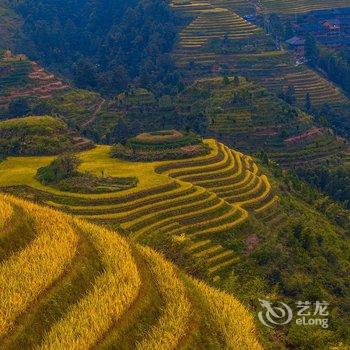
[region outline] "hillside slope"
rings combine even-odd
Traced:
[[[18,115],[27,114],[29,109],[34,114],[60,115],[73,128],[84,128],[95,119],[100,113],[107,119],[110,114],[103,98],[96,92],[74,88],[70,84],[44,69],[37,63],[28,59],[25,55],[15,55],[10,51],[4,51],[0,56],[0,119],[5,119],[13,117],[13,109],[10,105],[17,101],[25,104],[27,110],[23,110],[15,111]]]
[[[7,0],[0,0],[0,51],[4,49],[14,48],[16,44],[19,40],[18,34],[19,34],[22,23],[21,19],[10,7]]]
[[[179,40],[174,52],[174,57],[177,65],[188,81],[193,81],[199,78],[229,74],[241,75],[258,81],[272,90],[279,92],[286,90],[288,86],[294,86],[298,104],[303,105],[306,94],[310,95],[313,105],[319,106],[325,103],[332,104],[340,104],[348,101],[342,91],[316,72],[310,69],[304,64],[297,63],[292,53],[278,47],[272,37],[268,35],[259,27],[247,21],[232,11],[228,2],[209,1],[201,3],[192,2],[178,3],[174,2],[173,7],[176,11],[186,17],[190,15],[190,23],[181,30]],[[188,4],[197,5],[192,7]]]
[[[111,157],[111,147],[98,145],[95,149],[78,154],[82,162],[80,170],[99,175],[103,172],[107,176],[136,176],[139,180],[138,187],[119,193],[86,194],[63,192],[40,183],[35,177],[38,168],[49,164],[51,157],[11,157],[0,164],[0,187],[3,192],[15,194],[70,213],[95,223],[105,224],[130,237],[132,241],[153,247],[190,274],[237,296],[247,305],[255,309],[259,299],[283,300],[292,304],[297,300],[326,300],[332,304],[331,327],[325,331],[315,326],[311,335],[306,327],[285,326],[282,334],[278,328],[267,336],[271,343],[297,347],[310,346],[314,349],[323,349],[322,344],[332,345],[349,340],[348,287],[347,279],[350,269],[349,257],[350,241],[347,233],[350,225],[349,213],[339,206],[290,174],[271,164],[267,167],[250,157],[212,140],[206,140],[212,150],[208,155],[190,159],[158,162],[129,162]]]
[[[204,266],[207,273],[213,279],[217,274],[228,272],[237,261],[232,251],[223,247],[219,239],[254,215],[263,215],[266,211],[271,213],[278,208],[278,199],[267,178],[261,173],[251,157],[242,154],[212,140],[206,142],[211,148],[210,154],[186,160],[148,163],[125,162],[109,158],[109,149],[101,146],[80,155],[83,162],[81,169],[91,171],[99,175],[103,169],[105,174],[116,176],[124,175],[138,177],[140,182],[137,188],[121,193],[103,194],[96,196],[85,196],[54,191],[33,180],[37,168],[36,164],[42,164],[40,158],[31,160],[32,169],[27,168],[27,180],[8,177],[9,173],[21,166],[21,161],[17,162],[17,158],[11,158],[0,166],[0,186],[25,185],[24,192],[49,205],[66,210],[82,218],[116,227],[128,233],[137,240],[146,241],[150,235],[165,233],[174,237],[184,235],[191,241],[190,256],[201,263],[204,257],[208,258]]]
[[[173,74],[173,64],[168,54],[171,50],[176,37],[178,18],[171,10],[167,2],[159,0],[150,0],[146,2],[137,0],[131,0],[127,2],[120,0],[111,1],[105,0],[99,1],[93,0],[88,2],[79,0],[73,2],[66,0],[48,2],[44,0],[28,0],[14,1],[0,0],[0,9],[7,14],[6,18],[10,24],[6,29],[10,30],[14,23],[14,18],[19,18],[19,26],[21,35],[16,35],[15,41],[11,41],[12,36],[8,35],[7,42],[11,42],[11,46],[2,46],[0,41],[0,50],[15,47],[16,52],[23,52],[56,72],[63,73],[74,81],[79,88],[96,89],[110,95],[115,92],[124,90],[128,85],[141,80],[143,85],[152,90],[165,92],[171,90],[176,91],[178,76]]]
[[[251,154],[264,150],[273,159],[283,166],[301,165],[313,163],[328,162],[338,163],[346,148],[345,141],[336,135],[329,129],[316,125],[314,118],[280,99],[255,82],[249,81],[241,77],[228,77],[224,78],[204,78],[197,81],[186,89],[178,97],[177,103],[178,109],[184,116],[194,111],[200,111],[208,120],[209,132],[226,144]]]
[[[308,162],[316,163],[330,161],[337,163],[346,146],[342,140],[325,128],[317,128],[311,117],[297,110],[267,91],[262,86],[241,77],[238,82],[231,76],[225,83],[222,78],[208,78],[198,80],[176,96],[159,98],[145,89],[136,89],[126,94],[120,94],[114,99],[105,99],[97,93],[73,88],[22,55],[16,56],[7,53],[0,62],[0,80],[3,84],[0,93],[0,115],[4,118],[11,117],[10,104],[18,100],[25,101],[33,114],[60,115],[69,126],[97,142],[111,143],[116,142],[111,136],[117,123],[121,119],[127,121],[128,127],[133,133],[133,124],[137,122],[144,131],[151,128],[188,128],[211,135],[234,147],[253,154],[263,148],[273,159],[286,166]],[[87,141],[74,134],[75,144],[88,145]],[[196,128],[195,123],[205,126]]]
[[[349,4],[347,0],[334,0],[330,1],[316,0],[282,0],[284,1],[276,0],[262,0],[261,3],[265,12],[274,13],[278,13],[286,15],[291,15],[299,13],[305,13],[314,10],[321,10],[323,9],[349,7]]]
[[[183,274],[161,256],[150,249],[130,243],[114,232],[73,218],[47,208],[43,208],[12,197],[0,195],[0,221],[2,225],[2,233],[0,237],[2,297],[0,303],[0,313],[2,321],[0,328],[0,343],[2,349],[31,348],[50,349],[115,348],[120,346],[124,349],[173,349],[177,348],[192,349],[262,349],[257,339],[253,321],[246,309],[233,298]]]
[[[67,125],[60,119],[47,116],[32,116],[30,117],[18,118],[0,121],[0,155],[4,156],[19,155],[25,156],[32,155],[53,155],[65,152],[68,150],[73,151],[77,151],[91,148],[94,144],[90,141],[81,137],[75,132],[67,127]]]

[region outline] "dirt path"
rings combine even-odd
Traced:
[[[107,100],[103,99],[102,100],[96,107],[94,111],[88,120],[81,125],[81,127],[85,127],[92,123],[94,121],[101,110],[103,106],[106,101]]]

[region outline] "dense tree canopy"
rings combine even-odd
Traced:
[[[171,10],[167,2],[163,0],[98,0],[20,0],[12,4],[24,19],[23,31],[27,41],[19,50],[29,53],[35,59],[40,59],[46,66],[71,76],[80,87],[95,88],[105,92],[115,92],[119,90],[123,90],[130,84],[149,88],[158,93],[171,93],[178,87],[179,79],[169,54],[176,39],[177,31],[176,27],[180,21]]]

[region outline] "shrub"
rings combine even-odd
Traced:
[[[46,183],[54,183],[66,179],[78,174],[77,169],[81,162],[76,156],[69,154],[68,154],[57,157],[49,166],[45,167],[39,168],[37,173],[37,177],[41,182]]]
[[[135,187],[137,186],[138,180],[136,177],[127,177],[123,178],[113,177],[98,177],[88,172],[82,173],[77,170],[81,162],[79,158],[71,154],[67,154],[57,157],[52,163],[45,167],[39,168],[36,176],[38,180],[44,184],[52,185],[62,191],[66,191],[80,193],[105,193],[114,192]]]
[[[0,122],[0,154],[7,155],[49,155],[58,154],[72,147],[73,145],[73,141],[69,134],[69,130],[66,124],[59,119],[46,116],[40,117],[29,117],[6,120]]]
[[[187,146],[176,148],[171,149],[147,150],[136,150],[120,144],[116,144],[112,149],[111,153],[112,157],[118,158],[130,161],[147,162],[152,161],[173,160],[191,158],[202,156],[209,154],[210,150],[208,146],[200,144],[191,146]]]
[[[30,111],[30,108],[27,99],[26,99],[20,98],[22,99],[17,99],[13,100],[9,103],[8,112],[11,117],[18,117],[27,115]]]

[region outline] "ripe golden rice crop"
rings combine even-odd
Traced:
[[[10,204],[6,203],[8,200],[6,196],[0,196],[0,229],[3,229],[8,221],[10,220],[13,214],[13,208]]]
[[[7,260],[0,265],[0,284],[1,288],[0,309],[0,337],[9,331],[19,314],[25,310],[36,298],[43,291],[60,276],[73,258],[76,253],[78,238],[71,226],[66,216],[58,212],[48,209],[44,210],[35,205],[12,198],[9,201],[21,207],[26,215],[32,218],[37,235],[34,241],[23,250],[13,255]]]
[[[97,276],[87,294],[83,294],[78,302],[69,306],[64,315],[53,323],[36,348],[44,350],[67,349],[85,349],[92,348],[102,340],[113,327],[118,327],[141,293],[141,277],[131,250],[135,248],[148,265],[150,274],[159,294],[159,316],[135,346],[136,350],[169,350],[180,346],[193,330],[191,326],[192,314],[201,315],[212,332],[206,336],[213,338],[219,337],[225,349],[244,349],[260,350],[261,348],[256,338],[254,323],[247,310],[231,296],[207,286],[203,283],[183,276],[174,266],[153,250],[139,245],[133,248],[132,244],[112,231],[71,217],[49,209],[40,207],[11,197],[6,197],[9,207],[13,205],[20,207],[32,223],[37,237],[18,253],[14,253],[9,259],[0,264],[0,284],[1,288],[0,309],[0,337],[5,335],[11,330],[19,315],[27,311],[40,295],[51,287],[53,283],[59,279],[77,254],[77,246],[80,235],[84,235],[97,252],[105,270]],[[200,303],[191,303],[190,294],[197,292]],[[9,210],[4,204],[4,197],[0,197],[0,207]]]
[[[103,228],[77,220],[76,222],[79,229],[89,236],[99,253],[102,261],[105,267],[105,272],[96,280],[92,291],[78,303],[73,306],[64,319],[54,325],[40,348],[49,350],[56,349],[87,349],[94,345],[114,323],[118,321],[131,305],[139,293],[141,283],[137,267],[134,262],[130,247],[126,241],[114,233]]]
[[[159,255],[149,248],[139,246],[139,251],[148,262],[152,273],[158,285],[159,290],[163,297],[165,304],[163,312],[157,323],[146,337],[137,347],[138,350],[161,350],[174,349],[182,337],[186,334],[189,324],[191,309],[191,305],[188,298],[186,289],[182,282],[177,275],[173,266]]]
[[[263,350],[257,339],[256,331],[253,319],[245,308],[237,300],[227,293],[219,291],[198,280],[191,279],[194,284],[203,297],[202,302],[209,312],[210,321],[215,327],[221,336],[225,345],[224,349],[241,350]]]

